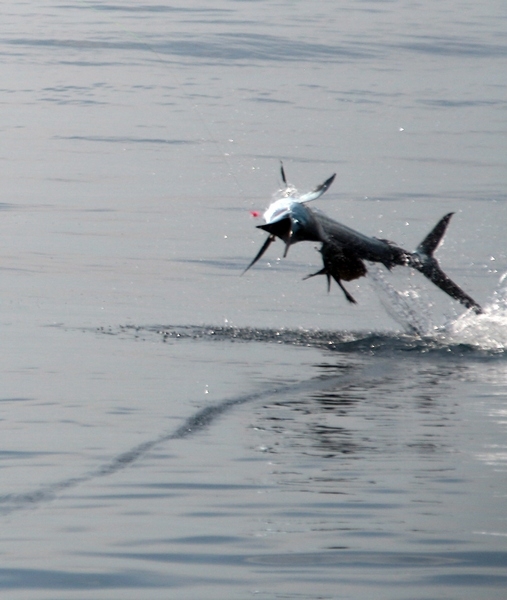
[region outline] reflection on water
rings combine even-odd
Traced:
[[[312,580],[313,597],[329,595],[330,587],[348,585],[364,596],[381,588],[386,598],[396,588],[404,599],[423,589],[427,597],[438,597],[452,587],[468,598],[467,588],[487,590],[493,598],[507,582],[503,571],[506,557],[502,542],[503,497],[490,493],[499,465],[504,446],[505,421],[501,406],[482,408],[469,390],[477,390],[485,370],[505,371],[505,359],[496,352],[438,345],[406,335],[210,327],[124,326],[86,332],[85,338],[106,351],[111,343],[135,350],[135,357],[158,351],[169,365],[182,351],[201,356],[212,362],[198,366],[201,372],[238,369],[256,356],[257,390],[239,394],[233,385],[221,399],[205,394],[190,415],[168,428],[154,417],[143,440],[91,469],[22,494],[2,496],[2,512],[15,522],[38,523],[45,514],[59,516],[46,522],[47,534],[59,540],[60,551],[89,566],[86,574],[70,569],[9,568],[0,573],[0,585],[7,590],[45,589],[60,590],[164,590],[175,588],[188,598],[201,586],[211,586],[227,598],[245,589],[262,592],[259,577],[293,597]],[[488,503],[488,512],[476,512],[481,503]],[[107,543],[97,544],[97,536],[107,534]],[[505,380],[499,380],[493,385],[505,391]],[[162,395],[164,405],[171,393]]]

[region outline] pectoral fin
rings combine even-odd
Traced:
[[[318,198],[326,192],[331,185],[335,178],[336,174],[331,175],[325,182],[316,187],[314,190],[303,195],[298,200],[303,203],[309,202]]]

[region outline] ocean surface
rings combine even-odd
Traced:
[[[246,598],[319,600],[505,600],[507,583],[507,10],[505,0],[403,2],[399,0],[300,0],[132,1],[5,2],[0,9],[0,274],[1,382],[0,405],[0,596],[13,600],[236,600]],[[285,259],[278,241],[248,273],[240,276],[265,239],[252,212],[265,210],[280,187],[280,159],[291,183],[304,193],[336,173],[332,188],[314,205],[346,225],[413,250],[444,214],[455,212],[437,257],[444,271],[485,308],[477,317],[412,270],[368,266],[368,277],[345,285],[359,303],[350,305],[335,284],[328,295],[324,278],[301,279],[321,266],[313,243],[293,245]]]

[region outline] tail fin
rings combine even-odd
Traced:
[[[445,215],[435,226],[432,230],[419,245],[416,251],[417,253],[431,257],[439,245],[445,233],[450,220],[454,213],[452,212]]]
[[[467,294],[443,272],[433,254],[441,242],[453,213],[447,213],[436,225],[432,230],[417,247],[416,252],[409,256],[409,265],[420,272],[433,283],[450,296],[455,299],[468,308],[472,308],[477,315],[483,312],[481,306]]]

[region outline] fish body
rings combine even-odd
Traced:
[[[478,314],[482,312],[481,306],[446,275],[433,255],[444,235],[453,213],[448,213],[441,219],[413,252],[409,252],[390,241],[365,235],[331,218],[321,211],[308,206],[308,202],[317,199],[328,189],[335,178],[334,174],[311,192],[298,197],[294,187],[287,184],[283,164],[281,168],[282,179],[286,186],[282,193],[282,197],[273,202],[264,213],[265,224],[257,226],[269,234],[260,250],[245,270],[245,272],[258,261],[274,240],[279,237],[285,244],[285,257],[291,245],[303,241],[321,242],[320,252],[323,260],[323,268],[305,278],[321,275],[327,276],[328,290],[332,278],[339,285],[348,301],[355,304],[354,299],[343,285],[341,281],[351,281],[366,275],[367,271],[365,262],[381,263],[389,270],[396,266],[408,266],[417,270],[447,294]]]

